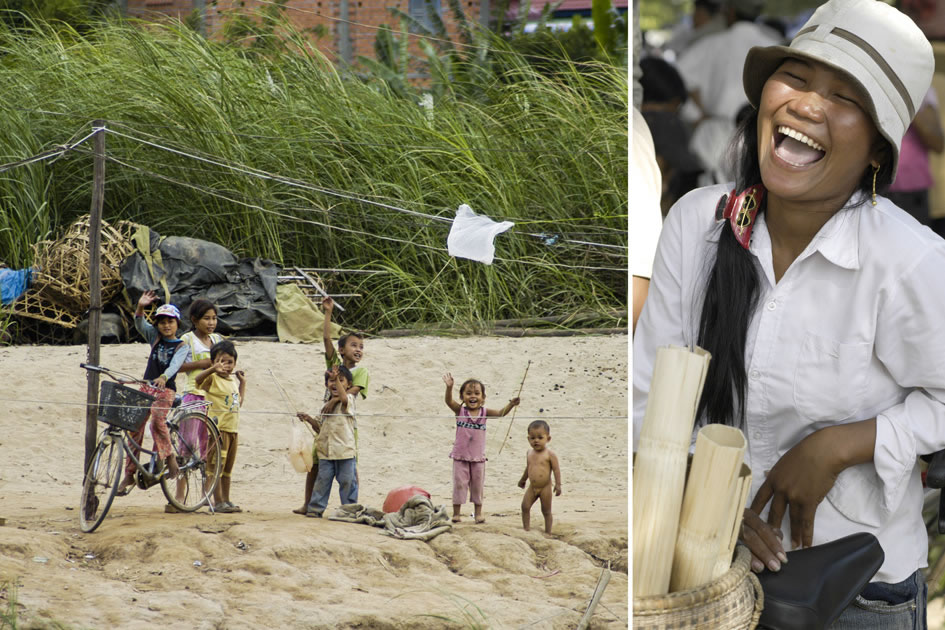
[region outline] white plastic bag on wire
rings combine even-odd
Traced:
[[[292,428],[287,454],[287,458],[297,472],[302,473],[311,471],[314,465],[312,451],[313,450],[314,438],[309,431],[305,430],[301,422],[294,422]]]
[[[496,236],[514,226],[513,222],[508,221],[496,222],[484,215],[476,215],[469,206],[463,203],[458,209],[447,239],[448,252],[451,256],[465,258],[488,264],[493,262],[495,250],[494,241]]]

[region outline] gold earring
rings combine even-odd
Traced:
[[[873,165],[873,170],[872,195],[872,205],[875,206],[877,205],[876,196],[876,180],[879,169],[879,165]]]

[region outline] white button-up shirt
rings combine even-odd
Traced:
[[[874,461],[845,469],[816,511],[813,539],[815,546],[861,530],[876,534],[885,552],[885,561],[873,581],[899,582],[927,563],[927,539],[921,513],[923,496],[917,457],[945,448],[945,241],[885,199],[879,197],[877,207],[864,200],[834,214],[776,283],[774,276],[771,241],[762,213],[756,222],[749,247],[761,279],[759,300],[746,338],[746,463],[752,468],[752,498],[775,462],[804,437],[823,427],[877,417]],[[713,217],[717,201],[731,187],[717,186],[691,191],[672,208],[663,227],[649,293],[636,331],[633,348],[634,444],[638,438],[646,405],[656,348],[667,345],[695,346],[706,276],[714,261],[719,229]],[[789,517],[784,515],[785,541],[790,541]]]

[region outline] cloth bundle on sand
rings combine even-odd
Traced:
[[[309,297],[304,294],[299,286],[295,284],[278,285],[276,291],[277,331],[278,337],[281,342],[297,343],[322,343],[324,314]],[[336,338],[341,334],[341,327],[335,323],[331,323],[332,336]]]
[[[407,501],[397,513],[386,514],[380,510],[356,504],[343,505],[335,510],[328,518],[331,520],[365,524],[385,529],[382,534],[402,539],[422,540],[428,541],[453,527],[446,506],[442,505],[435,508],[428,497],[417,495]]]

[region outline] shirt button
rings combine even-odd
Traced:
[[[750,378],[753,380],[757,380],[760,378],[761,374],[758,370],[752,370],[750,373]]]
[[[762,435],[762,432],[760,431],[755,431],[753,434],[753,438],[756,439],[761,439]]]
[[[777,307],[777,303],[773,300],[769,302],[768,302],[766,306],[767,310],[772,311],[774,311]]]

